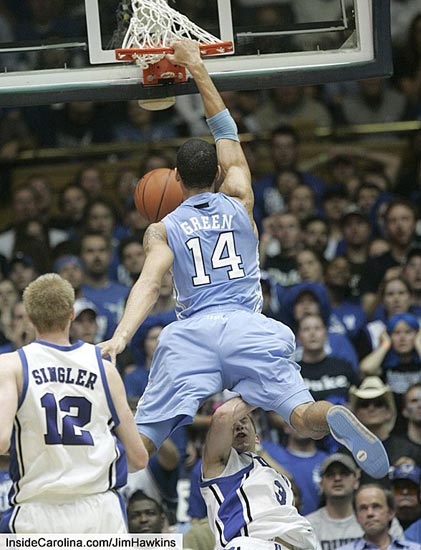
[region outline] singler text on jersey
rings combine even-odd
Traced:
[[[39,385],[46,383],[55,382],[70,384],[74,384],[79,386],[83,386],[89,389],[93,390],[97,379],[97,374],[81,369],[69,367],[59,367],[54,366],[54,367],[41,368],[32,370],[32,375],[36,384]]]

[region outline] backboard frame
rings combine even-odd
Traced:
[[[249,64],[242,61],[242,70],[236,70],[236,58],[225,57],[221,68],[221,59],[217,57],[204,61],[219,91],[266,89],[289,85],[313,85],[353,80],[390,76],[393,71],[390,32],[390,4],[381,0],[373,0],[370,18],[363,6],[368,4],[366,0],[356,0],[360,12],[367,18],[359,23],[363,26],[372,24],[373,33],[371,57],[366,53],[355,52],[354,60],[341,62],[337,61],[340,52],[305,52],[305,56],[312,62],[304,68],[296,66],[304,59],[301,53],[284,54],[281,66],[267,66],[259,59],[259,69],[256,69],[256,60],[251,60]],[[144,86],[141,79],[142,71],[133,64],[122,63],[120,67],[114,64],[98,65],[80,69],[55,69],[36,71],[1,73],[0,78],[0,106],[13,107],[48,104],[76,101],[122,101],[136,99],[150,99],[197,93],[197,88],[192,78],[184,83],[172,83],[155,86]],[[280,57],[273,54],[261,55],[274,64],[272,59]],[[331,65],[322,65],[320,56],[323,56],[323,62],[328,63],[331,55]],[[226,7],[230,0],[217,0]],[[229,33],[226,28],[222,37],[229,39]],[[361,42],[364,49],[366,39],[362,33]],[[97,54],[102,55],[98,49]]]

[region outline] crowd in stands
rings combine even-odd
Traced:
[[[366,527],[358,506],[364,484],[383,495],[391,517],[386,532],[421,544],[421,243],[421,129],[403,134],[382,133],[383,153],[363,148],[372,135],[351,144],[331,144],[323,170],[314,170],[301,153],[303,124],[326,127],[359,123],[421,120],[421,10],[418,0],[392,0],[392,32],[395,61],[394,78],[312,87],[285,87],[270,91],[226,92],[223,96],[241,132],[251,132],[255,140],[244,144],[254,178],[255,216],[260,234],[261,283],[264,300],[263,313],[291,326],[297,338],[295,359],[314,398],[347,405],[384,444],[392,466],[390,475],[377,485],[357,468],[351,457],[330,436],[318,442],[300,437],[274,413],[259,411],[254,414],[261,440],[258,453],[291,479],[300,511],[311,519],[322,549],[333,550],[361,537]],[[208,133],[199,101],[194,96],[180,99],[175,108],[157,113],[140,109],[136,102],[105,104],[86,102],[16,109],[0,109],[0,159],[9,161],[25,149],[52,147],[82,147],[93,143],[154,142],[155,152],[144,155],[138,170],[122,170],[110,193],[98,164],[83,165],[76,177],[57,190],[47,171],[37,166],[24,183],[8,187],[2,179],[2,199],[9,206],[11,223],[0,232],[0,353],[10,352],[32,341],[35,335],[20,298],[25,287],[40,274],[54,270],[71,283],[77,296],[71,339],[97,343],[111,336],[121,316],[130,288],[143,268],[142,236],[148,223],[136,210],[132,197],[137,180],[151,168],[173,166],[173,154],[157,149],[157,141]],[[206,522],[206,509],[199,490],[201,448],[213,412],[226,397],[223,393],[205,402],[191,426],[177,430],[153,458],[145,471],[131,475],[125,490],[130,532],[186,531],[185,549],[211,550],[214,543]],[[168,273],[153,311],[117,361],[129,399],[134,408],[146,385],[153,352],[162,328],[175,320],[172,278]],[[0,0],[0,40],[9,41],[23,33],[48,36],[58,24],[63,31],[60,8],[67,4],[62,0],[29,0],[19,3]],[[264,174],[253,173],[260,136],[267,132],[271,170]],[[8,480],[6,457],[0,457],[0,510],[5,510]],[[389,147],[400,140],[403,144],[401,156]],[[238,0],[245,10],[257,3]],[[313,0],[314,9],[321,10],[324,2]],[[77,13],[66,24],[78,23]],[[286,1],[272,3],[285,9]]]

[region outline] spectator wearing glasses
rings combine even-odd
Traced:
[[[404,531],[421,516],[420,488],[421,482],[421,470],[417,465],[409,463],[404,463],[391,469],[389,476],[391,481],[391,485],[396,515]]]
[[[360,537],[362,533],[354,515],[352,505],[354,492],[359,486],[360,471],[351,456],[340,453],[334,453],[326,458],[322,463],[320,469],[320,488],[326,505],[306,516],[313,528],[322,550],[332,550]]]
[[[391,464],[396,463],[403,455],[413,459],[416,451],[410,441],[392,433],[396,420],[396,406],[391,388],[387,385],[377,376],[370,376],[365,378],[359,387],[352,386],[349,391],[349,406],[360,421],[376,435],[383,442]],[[361,483],[366,483],[372,479],[367,476],[362,471]],[[385,477],[382,482],[385,485],[389,485],[389,480]]]

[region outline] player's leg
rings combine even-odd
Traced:
[[[141,438],[146,449],[150,457],[156,452],[157,448],[154,443],[149,437],[142,433],[140,433]]]
[[[288,327],[262,315],[245,312],[236,312],[231,318],[226,340],[224,374],[231,382],[229,388],[239,393],[244,400],[251,405],[277,412],[301,434],[316,439],[320,439],[331,432],[334,438],[350,450],[360,467],[373,477],[381,478],[387,475],[389,464],[386,452],[380,440],[361,424],[349,410],[341,406],[334,406],[327,402],[315,402],[305,385],[301,375],[299,366],[290,358],[295,346],[294,336]]]
[[[162,442],[178,427],[192,422],[201,403],[212,394],[222,391],[223,383],[218,352],[218,334],[222,329],[217,321],[212,322],[199,316],[170,324],[161,332],[150,370],[148,385],[138,404],[135,419],[139,432],[150,455],[161,446]]]
[[[290,424],[302,435],[316,439],[320,439],[330,432],[335,439],[351,451],[356,462],[366,473],[375,478],[381,478],[387,475],[389,467],[389,462],[387,454],[381,441],[364,426],[353,414],[350,410],[342,406],[334,405],[325,401],[310,403],[305,403],[294,408],[290,417]]]
[[[289,421],[291,425],[301,436],[311,438],[316,440],[321,439],[330,433],[329,426],[327,420],[327,412],[333,405],[326,401],[319,401],[317,402],[309,402],[301,404],[295,407],[292,412]]]

